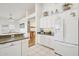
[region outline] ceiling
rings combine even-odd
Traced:
[[[3,19],[8,19],[10,17],[10,13],[11,13],[13,18],[15,19],[19,19],[23,17],[23,15],[24,17],[27,11],[30,12],[32,9],[35,10],[35,4],[33,3],[0,3],[0,19],[5,18]]]

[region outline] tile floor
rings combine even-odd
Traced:
[[[27,48],[27,52],[26,55],[29,56],[59,56],[55,54],[54,55],[54,50],[48,48],[40,45],[35,45],[37,46],[34,46]]]

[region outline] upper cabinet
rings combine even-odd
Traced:
[[[37,21],[37,24],[39,24],[38,28],[39,30],[38,31],[40,32],[40,29],[42,29],[44,31],[44,29],[49,29],[50,28],[52,33],[52,29],[55,35],[54,35],[54,38],[56,36],[56,38],[55,39],[57,39],[57,40],[63,40],[64,37],[65,37],[66,34],[65,31],[66,29],[65,29],[66,27],[64,27],[69,25],[66,25],[67,23],[66,22],[68,22],[68,21],[70,22],[73,23],[74,26],[74,23],[73,22],[78,22],[78,17],[79,17],[79,14],[78,14],[79,9],[78,6],[79,4],[76,3],[68,3],[66,4],[66,3],[56,4],[54,3],[54,4],[49,4],[49,3],[48,4],[42,4],[42,6],[40,8],[41,10],[39,11],[41,14],[40,14],[41,15],[40,17],[39,20],[37,19],[38,21]],[[77,29],[77,26],[75,26],[75,28],[73,30],[75,30],[75,28]],[[75,25],[77,24],[78,25],[78,23],[75,24]],[[69,31],[68,29],[67,30]],[[69,33],[71,33],[69,32]],[[59,36],[57,37],[57,36]],[[66,23],[66,24],[65,23]],[[70,25],[71,26],[71,25]],[[72,30],[71,30],[72,31]],[[76,30],[77,31],[77,30]],[[77,32],[76,32],[77,33]],[[73,36],[74,37],[74,36]],[[64,40],[65,40],[65,39]],[[76,42],[77,42],[77,41]]]
[[[40,23],[39,27],[42,28],[50,28],[54,26],[53,23],[54,25],[54,20],[58,19],[59,21],[61,18],[62,17],[63,19],[64,15],[63,18],[62,15],[63,13],[67,13],[72,12],[71,15],[72,16],[74,17],[75,15],[73,11],[71,10],[78,9],[78,4],[76,3],[67,3],[55,4],[56,3],[51,4],[47,3],[49,4],[42,4],[41,9],[40,7],[41,11],[41,15],[39,23]],[[78,12],[77,10],[76,12]],[[55,6],[57,7],[54,7]],[[39,12],[40,12],[40,11],[39,10]]]
[[[54,18],[56,17],[50,16],[46,16],[48,17],[44,17],[40,19],[40,28],[52,28],[54,25],[53,26],[54,22]]]
[[[26,16],[27,20],[28,24],[27,23],[28,27],[28,32],[33,31],[35,31],[36,25],[36,13],[35,12],[33,13],[27,17]]]

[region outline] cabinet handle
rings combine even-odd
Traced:
[[[10,46],[14,46],[13,42],[12,44],[11,42]]]

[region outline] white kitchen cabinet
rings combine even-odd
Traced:
[[[51,23],[52,25],[52,20],[50,16],[46,16],[48,17],[42,17],[40,20],[40,28],[51,28],[52,27]]]
[[[56,41],[55,44],[56,42],[55,47],[55,49],[56,53],[60,54],[64,56],[78,56],[78,46],[73,45],[69,44]]]
[[[43,18],[42,23],[43,21],[43,28],[47,28],[45,27],[48,26],[47,21],[48,19],[47,18]]]
[[[50,16],[48,17],[46,17],[45,19],[46,23],[45,21],[45,27],[47,28],[51,28],[51,20]]]
[[[40,43],[41,35],[39,34],[37,34],[37,43]]]
[[[14,42],[4,44],[0,44],[0,56],[27,56],[28,52],[27,54],[28,50],[28,39],[23,39],[25,40],[22,40]]]
[[[55,43],[56,45],[54,38],[54,36],[50,36],[50,46],[48,47],[55,49]]]
[[[45,39],[44,35],[41,35],[39,40],[40,42],[38,43],[45,45]]]
[[[38,34],[37,37],[38,35],[37,40],[38,38],[38,43],[41,44],[45,44],[45,39],[44,35]]]
[[[51,46],[51,36],[49,36],[45,35],[44,38],[44,44],[49,47]]]
[[[22,50],[21,53],[22,51],[22,56],[27,56],[28,54],[28,39],[23,40],[22,41],[21,40],[22,44],[21,46]]]
[[[1,46],[0,51],[0,55],[3,56],[21,56],[21,41],[15,41],[17,42],[13,42],[4,44],[0,44],[0,48]],[[2,46],[4,47],[1,47]]]
[[[40,22],[40,28],[43,28],[44,26],[43,20],[44,21],[41,17]]]
[[[54,49],[54,45],[53,47],[54,44],[54,41],[53,36],[44,35],[40,35],[39,33],[38,38],[38,43],[46,46]]]

